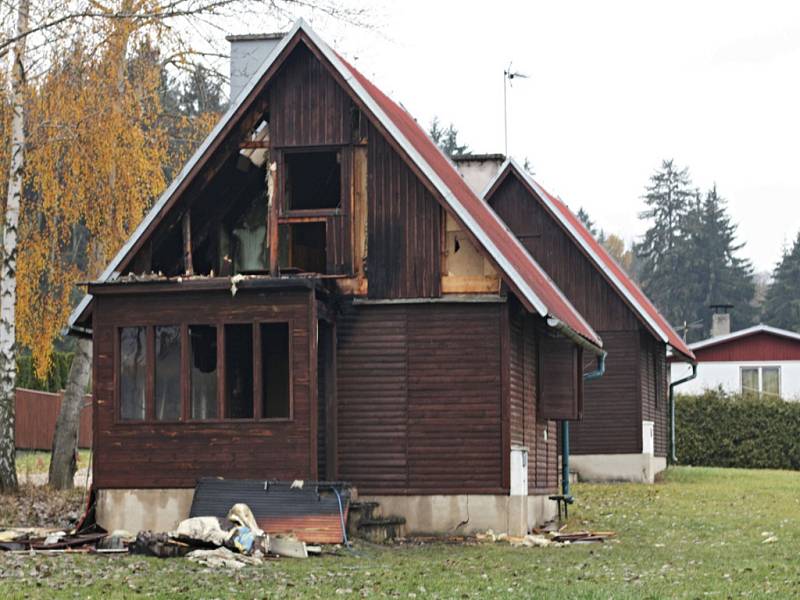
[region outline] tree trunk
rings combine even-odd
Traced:
[[[92,339],[82,338],[78,340],[76,351],[70,369],[67,385],[63,396],[62,403],[54,434],[51,459],[49,471],[49,485],[56,489],[71,489],[74,484],[74,477],[76,470],[76,455],[78,447],[80,416],[91,371],[92,347]]]
[[[7,197],[2,236],[2,265],[0,269],[0,491],[8,492],[17,490],[15,434],[16,329],[15,324],[17,240],[21,196],[23,189],[24,152],[25,140],[25,78],[24,63],[26,47],[26,37],[22,37],[15,44],[12,59],[11,101],[12,113],[10,132],[10,158]],[[16,35],[24,34],[28,30],[29,0],[19,0]]]

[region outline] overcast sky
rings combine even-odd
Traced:
[[[503,152],[503,70],[512,60],[514,69],[530,75],[530,79],[517,80],[509,93],[509,152],[518,159],[530,158],[539,182],[574,208],[585,207],[598,225],[631,241],[646,228],[638,218],[643,188],[663,158],[673,158],[680,166],[688,166],[695,185],[704,190],[716,182],[738,226],[744,256],[753,260],[757,270],[772,270],[785,242],[791,243],[800,228],[800,2],[713,2],[709,1],[631,2],[465,2],[406,0],[375,5],[376,32],[325,25],[319,32],[427,127],[434,115],[454,123],[474,152]]]

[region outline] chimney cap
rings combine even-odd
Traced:
[[[717,313],[722,313],[724,314],[734,307],[734,304],[718,303],[716,304],[709,304],[709,308],[713,310]]]
[[[248,41],[275,40],[281,40],[286,34],[285,32],[273,32],[271,33],[259,33],[245,34],[229,35],[225,38],[227,42]]]
[[[501,153],[468,153],[450,157],[455,162],[472,162],[495,161],[501,162],[505,160],[505,155]]]

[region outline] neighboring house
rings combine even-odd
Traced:
[[[720,388],[730,393],[740,393],[745,396],[780,398],[788,400],[800,400],[800,333],[780,329],[761,324],[756,326],[720,335],[694,343],[689,346],[696,355],[698,363],[696,379],[686,383],[681,389],[682,393],[699,394],[706,390]],[[683,365],[674,362],[671,366],[673,380],[685,376],[687,368]]]
[[[497,213],[603,339],[608,354],[606,375],[585,385],[583,419],[570,427],[571,464],[582,479],[652,481],[656,473],[666,468],[669,434],[669,387],[666,357],[668,348],[672,348],[679,360],[693,361],[695,356],[645,295],[563,202],[546,192],[528,172],[511,159],[501,163],[502,155],[460,157],[457,161],[467,183],[482,192],[485,200]]]
[[[94,347],[94,478],[99,522],[108,529],[169,528],[187,514],[196,480],[208,476],[253,479],[348,481],[357,487],[360,498],[380,501],[384,512],[405,516],[409,532],[493,529],[520,533],[553,514],[558,486],[557,420],[580,417],[584,368],[602,354],[602,340],[498,217],[470,188],[412,117],[323,42],[302,20],[284,38],[263,37],[262,63],[232,66],[232,74],[255,73],[233,97],[230,108],[73,312],[72,333],[92,336]],[[232,56],[253,57],[259,37],[232,38]]]

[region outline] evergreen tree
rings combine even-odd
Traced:
[[[727,213],[725,200],[718,195],[716,184],[705,196],[702,201],[698,198],[692,205],[687,221],[688,247],[690,251],[686,257],[686,264],[690,268],[684,281],[688,290],[693,294],[690,299],[691,304],[685,308],[686,319],[690,321],[703,321],[703,327],[694,331],[692,338],[702,339],[710,335],[712,312],[709,305],[720,304],[732,304],[731,321],[732,331],[753,325],[757,311],[753,305],[755,290],[752,263],[736,255],[744,245],[736,242],[736,226]]]
[[[448,156],[453,157],[468,154],[470,150],[467,144],[462,143],[458,138],[458,131],[452,123],[445,128],[441,124],[438,117],[434,117],[430,127],[429,134],[432,139]]]
[[[597,237],[598,233],[594,223],[589,216],[588,212],[581,206],[576,214],[576,216],[581,222],[592,235],[593,237]]]
[[[766,324],[777,327],[800,332],[800,233],[799,231],[791,250],[785,251],[781,260],[773,272],[773,279],[767,291],[763,309],[763,315],[762,319]]]
[[[688,319],[687,308],[692,305],[692,293],[686,284],[687,261],[691,258],[686,242],[688,220],[697,192],[693,189],[687,168],[679,169],[672,160],[663,160],[661,168],[652,175],[644,197],[647,209],[640,213],[640,218],[650,221],[651,225],[636,248],[636,253],[641,262],[639,273],[644,290],[671,323],[676,324]]]

